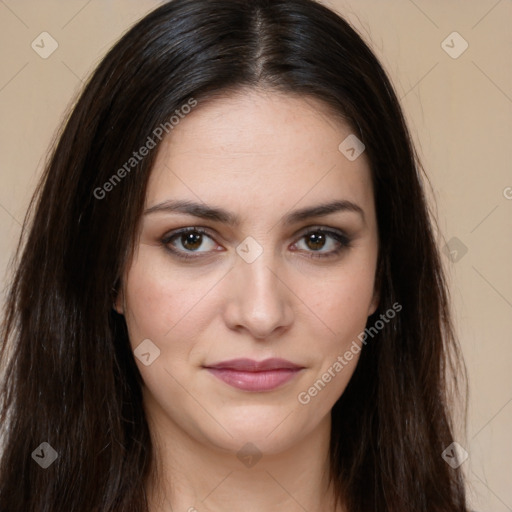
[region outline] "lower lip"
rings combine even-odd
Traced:
[[[225,369],[207,368],[209,372],[224,382],[233,387],[243,390],[256,392],[273,390],[283,385],[295,377],[299,372],[301,368],[293,369],[280,369],[265,371],[253,372]]]

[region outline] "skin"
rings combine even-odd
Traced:
[[[353,374],[359,353],[307,404],[299,403],[298,394],[307,390],[347,351],[379,304],[375,281],[378,247],[378,236],[369,163],[365,154],[350,162],[337,147],[353,131],[317,100],[262,90],[247,90],[240,94],[218,97],[193,109],[175,128],[161,146],[148,183],[145,211],[167,200],[189,200],[225,209],[241,217],[238,226],[166,210],[144,214],[134,257],[125,270],[121,291],[116,302],[117,311],[125,316],[133,349],[149,338],[161,353],[148,367],[135,358],[144,381],[144,404],[157,456],[160,478],[151,477],[147,485],[151,511],[272,511],[335,510],[327,479],[331,410]],[[250,392],[231,387],[204,369],[204,365],[241,357],[261,360],[272,357],[284,358],[303,367],[291,381],[272,391]],[[285,225],[281,219],[291,211],[335,200],[349,200],[365,212],[340,211]],[[167,246],[200,258],[185,261],[170,253],[162,239],[176,230],[192,226],[205,228],[209,233],[190,245],[185,237],[176,236]],[[335,251],[340,244],[328,234],[323,242],[304,235],[320,227],[343,231],[351,238],[350,245],[333,257],[315,258],[311,255]],[[235,250],[250,235],[264,252],[249,264]],[[241,456],[248,454],[245,444],[250,442],[262,457],[254,464]]]

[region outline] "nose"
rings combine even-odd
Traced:
[[[293,294],[284,281],[284,275],[280,275],[279,268],[264,251],[254,262],[248,263],[239,257],[228,277],[229,299],[224,312],[225,321],[230,329],[249,332],[252,337],[262,340],[270,337],[289,328],[293,321]]]

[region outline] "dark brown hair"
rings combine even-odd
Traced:
[[[142,405],[141,379],[130,348],[125,320],[111,308],[124,266],[132,254],[156,149],[139,161],[103,198],[95,194],[175,111],[194,97],[200,104],[215,94],[256,87],[319,99],[344,118],[365,145],[372,172],[380,244],[377,276],[381,298],[378,310],[367,320],[370,326],[397,301],[404,309],[364,347],[353,377],[332,411],[331,476],[338,496],[352,512],[466,512],[464,487],[460,470],[451,468],[440,455],[452,441],[449,394],[460,359],[450,315],[448,294],[421,178],[421,170],[394,90],[377,59],[357,33],[336,13],[310,0],[175,0],[158,7],[127,32],[105,57],[90,78],[61,131],[25,219],[2,328],[0,361],[4,369],[0,416],[4,448],[0,462],[0,510],[12,512],[146,511],[145,483],[155,458]],[[58,459],[44,471],[30,455],[44,441],[58,452]]]

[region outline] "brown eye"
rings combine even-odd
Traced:
[[[313,250],[318,250],[323,248],[326,242],[326,237],[324,233],[316,232],[314,232],[307,235],[306,236],[306,243],[309,248]]]
[[[200,255],[205,255],[205,254],[213,251],[217,245],[211,237],[206,232],[199,228],[186,228],[169,234],[162,239],[162,244],[175,254],[184,256],[185,258],[188,254],[197,253]]]
[[[185,233],[181,235],[181,241],[182,245],[185,249],[192,250],[197,250],[201,245],[203,241],[203,235],[199,233],[190,232],[192,233]]]
[[[295,245],[296,248],[307,253],[309,257],[325,258],[337,256],[342,251],[349,248],[351,241],[348,236],[341,232],[318,228],[305,233]]]

